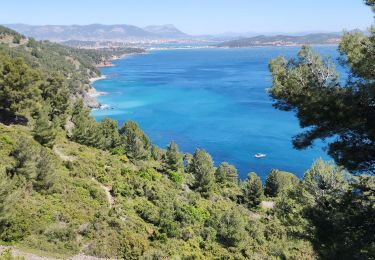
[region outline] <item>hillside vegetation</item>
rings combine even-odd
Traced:
[[[90,88],[90,78],[95,78],[100,76],[100,72],[95,66],[103,61],[107,61],[114,57],[122,56],[126,54],[143,52],[143,49],[133,48],[121,48],[93,50],[79,49],[69,47],[47,41],[37,41],[32,38],[28,38],[6,27],[0,26],[0,55],[2,54],[13,58],[17,58],[21,57],[26,64],[32,68],[37,70],[43,74],[43,77],[64,77],[64,83],[73,97],[78,98],[83,98],[87,106],[94,107],[100,106],[96,101],[89,97],[87,93]]]
[[[31,41],[13,32],[3,28],[2,37],[8,39],[1,44],[0,62],[0,242],[5,245],[12,245],[56,257],[68,257],[79,253],[106,258],[134,259],[372,259],[375,254],[375,179],[373,175],[363,174],[352,175],[348,170],[331,162],[316,161],[300,180],[291,173],[273,169],[263,184],[256,173],[249,173],[247,180],[238,180],[236,167],[225,162],[215,165],[210,155],[202,149],[197,149],[194,154],[182,153],[173,141],[164,149],[154,145],[137,123],[129,121],[120,126],[112,118],[96,122],[80,98],[74,95],[81,86],[72,85],[73,79],[86,79],[98,73],[80,51],[45,42],[34,42],[37,47],[29,47]],[[282,93],[286,77],[292,83],[294,78],[277,66],[273,66],[274,80],[273,98],[290,97]],[[371,162],[372,156],[366,156],[362,161]],[[72,70],[72,62],[80,61]],[[315,79],[309,76],[311,87]],[[310,71],[302,67],[298,72]],[[40,54],[33,55],[33,50]]]

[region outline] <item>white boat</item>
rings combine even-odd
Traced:
[[[255,158],[262,158],[266,157],[266,154],[261,153],[257,153],[253,156],[255,156]]]

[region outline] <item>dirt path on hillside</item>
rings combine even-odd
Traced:
[[[104,185],[94,178],[91,179],[96,183],[96,184],[100,186],[103,191],[105,192],[107,198],[108,204],[109,202],[109,206],[111,209],[114,204],[114,198],[111,193],[112,188],[110,187],[108,187]]]
[[[62,260],[62,258],[44,257],[36,255],[32,253],[25,252],[12,246],[0,246],[0,257],[1,259],[1,254],[5,252],[6,250],[10,250],[12,255],[12,256],[16,257],[23,258],[26,260]],[[108,260],[110,259],[104,258],[99,258],[82,254],[81,254],[70,257],[65,259],[74,260]]]
[[[72,156],[65,155],[61,150],[61,148],[55,145],[54,147],[53,145],[53,150],[55,154],[59,156],[61,160],[65,161],[69,161],[70,162],[74,161],[75,158]]]

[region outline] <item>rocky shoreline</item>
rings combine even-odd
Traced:
[[[107,78],[105,77],[107,76],[103,75],[99,77],[90,78],[89,80],[91,84],[92,83],[99,80]]]
[[[89,79],[90,83],[88,90],[82,94],[82,98],[87,107],[91,108],[92,109],[98,109],[102,107],[102,105],[97,99],[97,97],[103,95],[108,94],[105,92],[97,91],[92,85],[95,81],[104,79],[107,77],[103,75],[99,77],[96,77]]]
[[[101,67],[111,67],[116,66],[110,61],[104,60],[106,61],[103,61],[96,65],[96,67],[100,68]]]
[[[86,92],[82,94],[82,98],[87,107],[91,108],[92,109],[97,109],[108,108],[104,105],[100,104],[100,103],[96,98],[100,96],[108,94],[107,92],[99,91],[98,91],[94,88],[92,84],[96,81],[101,80],[107,78],[104,74],[99,77],[94,77],[89,79],[90,83],[89,88]],[[112,61],[125,58],[129,56],[135,54],[123,54],[125,55],[118,56],[114,56],[109,60],[104,60],[100,63],[95,65],[99,68],[102,67],[110,67],[115,66],[112,62]]]

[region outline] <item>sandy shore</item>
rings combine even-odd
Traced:
[[[107,78],[105,77],[107,76],[103,75],[100,77],[91,78],[90,81],[91,86],[87,93],[88,95],[89,96],[94,98],[100,96],[108,94],[107,92],[99,91],[98,91],[91,85],[96,81],[101,80]]]
[[[90,83],[92,83],[98,80],[105,79],[106,77],[107,76],[103,75],[99,77],[95,77],[90,79]]]
[[[99,91],[98,91],[93,87],[91,87],[88,91],[88,95],[91,97],[96,97],[108,94],[107,92]]]

